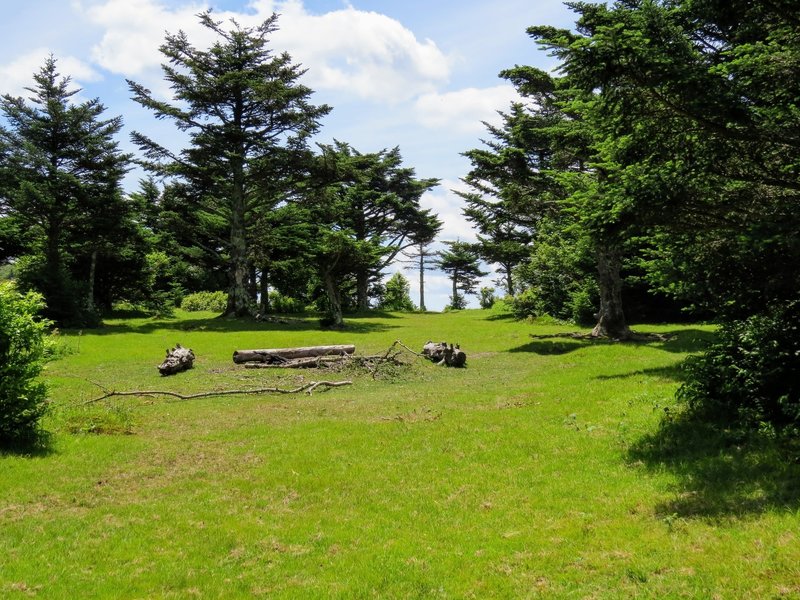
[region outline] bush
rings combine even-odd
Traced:
[[[724,421],[744,429],[768,428],[795,434],[800,433],[800,325],[800,301],[793,301],[755,316],[723,325],[716,340],[703,355],[688,359],[686,365],[688,377],[678,394],[693,412],[709,420]]]
[[[495,302],[496,298],[494,294],[496,288],[490,287],[481,287],[479,295],[479,303],[482,309],[491,309]]]
[[[190,312],[207,311],[222,313],[227,307],[227,293],[220,291],[211,292],[204,291],[186,295],[182,300],[181,305],[182,309]]]
[[[446,312],[454,310],[462,310],[467,308],[467,301],[465,295],[457,293],[455,297],[451,296],[449,297],[450,303],[445,307],[444,311]]]
[[[40,420],[47,410],[46,385],[37,380],[45,363],[48,346],[47,328],[50,322],[37,318],[37,314],[45,307],[40,294],[31,292],[21,295],[10,282],[0,282],[0,445],[8,447],[26,446],[34,444],[41,439]]]
[[[269,307],[271,312],[287,314],[296,313],[301,313],[305,311],[305,305],[303,301],[287,296],[286,296],[275,290],[269,291]]]

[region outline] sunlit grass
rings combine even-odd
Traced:
[[[101,331],[62,332],[60,358],[46,369],[55,408],[46,426],[54,432],[51,452],[34,456],[0,455],[0,597],[86,598],[91,597],[537,597],[764,597],[800,595],[797,495],[785,483],[797,474],[790,470],[718,470],[719,495],[697,478],[709,472],[694,465],[731,463],[740,451],[743,464],[758,459],[745,451],[712,449],[701,456],[659,450],[659,422],[674,407],[673,394],[681,376],[677,366],[687,352],[699,350],[712,334],[706,326],[639,325],[638,330],[673,334],[669,342],[611,344],[560,337],[532,337],[573,331],[573,326],[514,322],[499,311],[465,311],[451,314],[369,315],[350,319],[345,331],[321,331],[314,319],[288,324],[246,324],[181,312],[175,320],[110,320]],[[459,342],[469,355],[467,370],[446,369],[416,360],[408,369],[384,374],[249,371],[231,363],[234,349],[355,342],[359,354],[385,350],[396,338],[417,349],[429,339]],[[173,402],[157,397],[120,398],[81,406],[107,389],[165,389],[185,392],[293,385],[308,380],[352,378],[355,385],[309,396],[233,396]],[[155,370],[165,350],[177,343],[193,348],[198,358],[194,370],[164,379]]]

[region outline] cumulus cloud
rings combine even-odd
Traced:
[[[483,121],[496,125],[502,122],[497,110],[507,110],[510,103],[523,101],[512,85],[500,85],[489,88],[467,88],[457,91],[442,93],[428,93],[418,98],[415,104],[415,111],[421,123],[427,127],[445,129],[462,133],[479,133],[485,130]]]
[[[167,32],[175,33],[184,29],[199,46],[210,39],[198,22],[196,15],[207,8],[201,3],[188,4],[176,9],[169,9],[156,0],[140,0],[134,3],[127,0],[107,0],[101,3],[81,8],[90,22],[104,29],[104,33],[99,43],[92,48],[92,58],[97,64],[110,71],[130,77],[138,76],[148,70],[159,66],[164,58],[158,50]]]
[[[24,88],[34,85],[33,74],[39,71],[47,58],[52,53],[48,48],[40,47],[16,58],[9,63],[0,66],[0,79],[3,83],[3,92],[16,96],[20,95],[25,96],[30,95]],[[81,83],[87,83],[101,80],[101,75],[86,63],[72,56],[65,56],[61,57],[53,53],[57,61],[58,72],[64,77],[70,76],[76,88],[81,87]]]
[[[272,36],[272,47],[287,52],[309,69],[305,80],[311,87],[349,93],[363,98],[381,101],[403,101],[431,91],[448,79],[452,61],[430,40],[419,41],[412,32],[395,19],[375,12],[357,10],[352,6],[318,15],[310,13],[300,0],[255,0],[247,13],[224,11],[213,13],[216,19],[225,22],[234,19],[243,26],[255,26],[274,12],[280,13],[279,28]],[[81,9],[92,23],[105,29],[102,38],[92,51],[93,60],[106,69],[132,77],[154,76],[163,58],[158,49],[164,39],[165,32],[185,31],[194,45],[205,48],[214,36],[199,24],[196,15],[207,8],[204,2],[187,3],[176,8],[167,7],[158,0],[104,0]]]

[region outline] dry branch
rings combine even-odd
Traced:
[[[243,390],[226,390],[189,394],[160,390],[143,390],[121,391],[106,390],[102,396],[83,402],[84,405],[94,403],[114,396],[169,396],[182,400],[186,400],[210,397],[232,395],[247,395],[273,393],[280,394],[293,394],[304,392],[310,396],[319,386],[328,388],[352,385],[352,381],[346,380],[336,382],[326,381],[310,382],[293,389],[285,389],[272,387]]]

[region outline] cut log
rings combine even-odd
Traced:
[[[233,361],[238,364],[251,362],[268,363],[279,363],[300,358],[307,358],[325,356],[339,356],[347,354],[353,354],[355,351],[355,345],[331,345],[327,346],[319,346],[288,348],[262,349],[248,350],[236,350],[233,354]]]
[[[157,367],[161,375],[170,375],[192,368],[195,355],[191,349],[182,347],[180,344],[176,344],[175,348],[166,351],[166,356],[163,362]]]

